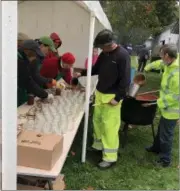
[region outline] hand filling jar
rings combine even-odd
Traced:
[[[60,88],[56,88],[56,95],[61,95],[61,89]]]
[[[34,95],[30,94],[29,93],[28,98],[27,104],[29,105],[33,105],[34,103]]]

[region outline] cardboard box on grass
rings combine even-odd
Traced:
[[[42,134],[37,132],[26,130],[24,130],[19,134],[17,144],[17,162],[19,166],[23,166],[40,169],[47,170],[51,170],[52,168],[59,158],[62,152],[63,148],[63,136],[54,134]]]

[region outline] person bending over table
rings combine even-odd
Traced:
[[[63,78],[67,84],[71,84],[71,81],[73,77],[72,70],[73,66],[75,62],[75,57],[72,53],[68,52],[63,54],[63,55],[58,57],[56,56],[50,51],[47,55],[43,61],[40,72],[42,76],[46,77],[47,78],[52,78],[58,80],[61,78]]]
[[[43,56],[43,54],[40,50],[38,43],[33,40],[25,40],[22,44],[20,49],[18,49],[19,54],[18,59],[18,106],[19,106],[26,102],[28,98],[27,97],[28,94],[32,94],[42,99],[53,99],[53,95],[52,94],[48,94],[44,89],[40,87],[38,83],[34,80],[31,69],[31,64],[33,64],[34,60],[36,60],[38,56]]]

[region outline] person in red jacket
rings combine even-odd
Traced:
[[[58,34],[54,32],[52,33],[51,33],[50,37],[54,43],[54,45],[56,49],[56,50],[61,47],[62,43],[62,42]]]
[[[40,71],[41,75],[47,78],[52,78],[58,80],[57,77],[62,78],[66,81],[66,83],[70,84],[73,76],[72,71],[73,64],[75,63],[75,57],[72,53],[68,52],[59,57],[59,58],[52,53],[50,53],[47,55],[43,61],[43,63]]]

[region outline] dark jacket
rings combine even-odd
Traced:
[[[52,79],[53,78],[46,78],[40,75],[39,66],[39,60],[33,60],[35,61],[31,62],[30,67],[30,71],[32,76],[34,80],[39,86],[44,87],[48,84],[46,83],[51,83]]]
[[[149,58],[149,52],[147,48],[143,48],[139,51],[138,56],[140,61],[148,60]]]
[[[98,58],[96,63],[92,68],[92,75],[98,75],[99,78],[97,86],[97,90],[105,94],[115,94],[115,100],[119,102],[122,99],[126,96],[130,83],[130,57],[128,52],[122,47],[118,47],[110,53],[106,53],[102,52]],[[83,75],[87,75],[87,71],[83,70],[81,74]]]
[[[21,56],[18,56],[18,89],[23,89],[28,93],[34,94],[33,95],[43,99],[48,97],[48,93],[36,83],[31,74],[31,68],[30,64],[31,64],[26,56],[23,51],[19,50],[18,51]]]

